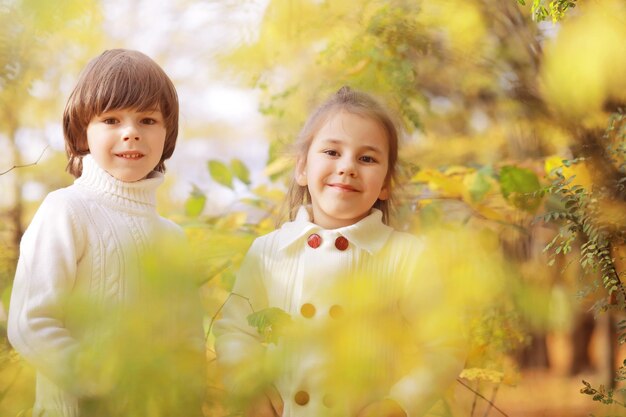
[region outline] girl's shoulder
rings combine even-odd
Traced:
[[[263,235],[256,237],[253,241],[250,247],[249,251],[271,251],[280,247],[281,236],[282,234],[280,228],[273,231]]]
[[[402,231],[398,231],[394,229],[390,234],[387,244],[392,246],[396,249],[404,249],[409,251],[413,253],[417,250],[423,250],[426,244],[426,239],[424,236]]]

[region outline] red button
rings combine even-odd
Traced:
[[[321,244],[322,240],[320,236],[317,234],[312,234],[308,237],[307,242],[307,243],[311,248],[315,249],[318,248]]]
[[[349,243],[347,239],[345,237],[341,236],[335,240],[335,246],[338,250],[343,251],[347,249],[349,245]]]

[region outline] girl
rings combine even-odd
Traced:
[[[43,201],[22,239],[8,317],[8,337],[14,348],[37,369],[36,395],[33,416],[60,416],[127,415],[96,408],[95,397],[115,388],[117,381],[109,379],[105,381],[87,371],[104,367],[104,363],[94,363],[86,346],[107,341],[107,335],[95,330],[103,327],[102,322],[121,313],[119,307],[138,303],[153,290],[142,278],[146,274],[142,260],[155,254],[163,242],[184,242],[184,235],[179,226],[157,214],[155,207],[155,190],[163,181],[164,163],[174,152],[178,131],[178,102],[176,90],[170,79],[154,61],[140,52],[119,49],[106,51],[88,63],[68,100],[63,116],[63,128],[69,162],[68,171],[76,177],[73,185],[50,193]],[[171,308],[179,317],[196,325],[176,349],[184,346],[200,364],[203,357],[202,331],[198,309],[180,307],[189,301],[183,294],[193,296],[191,286],[179,281],[169,288],[184,288],[190,292],[179,291]],[[100,360],[109,360],[119,346],[109,340],[105,354]],[[126,322],[119,320],[114,322],[111,338]],[[152,305],[150,317],[160,314]]]
[[[436,327],[452,330],[446,316],[441,327],[429,312],[436,311],[441,290],[437,278],[419,276],[417,268],[424,243],[412,235],[395,231],[388,225],[398,150],[398,132],[388,112],[369,95],[343,87],[309,118],[298,138],[295,174],[289,196],[291,220],[276,231],[255,240],[241,266],[233,291],[215,328],[217,358],[224,368],[226,385],[233,392],[253,397],[245,408],[246,416],[386,416],[423,416],[462,369],[464,355],[455,335],[431,331]],[[279,321],[270,319],[280,309],[289,314],[293,325],[281,330]],[[410,340],[395,344],[396,339],[385,334],[389,328],[411,335]],[[354,369],[344,365],[351,361],[360,366]],[[348,354],[334,348],[347,346]],[[283,334],[276,344],[276,332]],[[409,361],[396,361],[401,356]]]

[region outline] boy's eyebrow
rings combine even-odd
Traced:
[[[113,109],[109,109],[99,114],[108,114],[127,111],[130,110],[140,114],[155,113],[160,113],[162,114],[161,110],[158,108],[141,110],[137,109],[129,108],[117,108]]]
[[[339,139],[330,138],[326,138],[321,140],[322,143],[327,143],[335,145],[340,145],[344,142],[343,141]],[[383,153],[381,149],[375,146],[371,145],[364,145],[359,148],[381,154]]]

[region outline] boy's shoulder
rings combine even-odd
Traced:
[[[66,187],[57,189],[50,192],[46,195],[41,204],[40,208],[48,208],[61,210],[66,209],[77,204],[77,203],[86,199],[85,196],[78,192],[73,184]]]
[[[184,237],[185,235],[184,229],[178,224],[172,220],[163,216],[159,215],[158,218],[162,226],[166,233],[171,233],[172,235],[176,235],[180,237]]]

